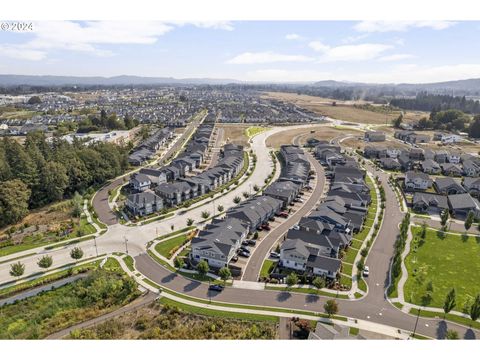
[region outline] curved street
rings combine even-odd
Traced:
[[[328,297],[281,291],[244,289],[229,287],[220,293],[208,292],[208,284],[188,279],[163,267],[146,254],[147,243],[160,235],[170,232],[172,228],[179,229],[185,227],[187,218],[192,218],[197,222],[201,220],[201,212],[206,210],[211,212],[221,203],[226,209],[234,205],[233,198],[249,190],[252,184],[263,184],[264,179],[272,172],[273,164],[265,141],[269,136],[290,129],[287,127],[270,129],[252,138],[251,146],[257,157],[257,165],[250,178],[233,190],[221,196],[213,203],[203,204],[196,208],[184,210],[184,214],[140,226],[127,226],[119,224],[109,224],[107,232],[94,240],[87,240],[74,245],[66,246],[47,251],[43,247],[38,249],[35,255],[22,258],[25,265],[25,276],[33,275],[38,272],[37,260],[40,255],[48,252],[53,258],[56,267],[65,266],[72,263],[69,253],[73,246],[80,246],[85,253],[84,259],[94,257],[98,254],[109,254],[115,252],[127,252],[135,258],[137,270],[148,278],[168,289],[198,298],[216,300],[229,303],[276,307],[323,312],[323,306]],[[361,299],[353,300],[337,299],[339,306],[339,315],[365,320],[413,332],[417,320],[415,316],[407,314],[393,306],[386,298],[385,291],[389,281],[389,267],[394,251],[394,244],[398,231],[398,225],[403,217],[394,192],[388,185],[388,175],[367,165],[368,170],[384,184],[386,200],[385,216],[376,240],[371,249],[366,263],[370,268],[370,275],[366,280],[368,287],[368,294]],[[245,280],[256,281],[261,264],[275,240],[312,208],[319,199],[323,189],[324,179],[322,167],[314,160],[313,162],[317,176],[317,185],[310,198],[300,210],[266,236],[258,246],[245,273]],[[417,328],[417,333],[436,338],[444,338],[447,329],[455,329],[461,338],[479,338],[480,332],[466,327],[438,319],[430,319],[419,318]],[[19,256],[31,254],[36,249],[2,258],[4,262],[0,264],[0,282],[5,283],[11,280],[9,273],[10,264]],[[305,128],[305,134],[312,125],[302,125],[297,128]]]

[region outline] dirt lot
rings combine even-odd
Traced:
[[[299,106],[315,112],[335,119],[351,122],[373,124],[390,124],[392,120],[399,116],[400,111],[393,111],[389,113],[376,112],[354,107],[354,105],[362,105],[367,103],[364,101],[343,101],[328,99],[320,97],[305,95],[300,95],[293,93],[269,92],[263,96],[266,97],[293,103]],[[428,116],[428,113],[416,112],[406,112],[404,119],[406,123],[417,121],[424,116]],[[336,106],[332,106],[332,101],[336,101]]]
[[[246,135],[246,129],[252,126],[251,124],[218,124],[216,125],[219,129],[223,129],[223,140],[227,143],[231,143],[247,147],[249,146],[248,139]]]
[[[356,134],[363,135],[362,131],[339,129],[323,125],[319,125],[308,129],[300,129],[293,127],[289,130],[273,135],[267,138],[266,142],[267,146],[277,148],[282,145],[291,144],[294,137],[304,134],[300,139],[301,143],[305,141],[309,138],[314,138],[318,140],[330,140],[336,137],[350,134],[354,135]],[[311,131],[316,131],[312,134]]]
[[[376,142],[372,143],[366,142],[363,140],[357,138],[359,137],[354,137],[356,138],[350,138],[343,141],[342,144],[343,145],[357,149],[363,150],[364,149],[366,145],[386,147],[390,148],[403,149],[408,149],[411,147],[407,145],[393,140],[388,140],[381,142]]]

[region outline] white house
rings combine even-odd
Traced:
[[[430,178],[427,174],[421,172],[409,171],[408,171],[405,176],[404,184],[406,189],[409,190],[427,190],[432,184],[432,182]]]

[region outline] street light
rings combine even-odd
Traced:
[[[125,245],[126,251],[127,256],[128,254],[128,238],[127,240],[126,236],[124,236]]]
[[[96,252],[96,257],[98,257],[98,251],[96,239],[96,236],[94,236],[94,244]]]

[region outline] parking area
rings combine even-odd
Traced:
[[[291,216],[299,211],[305,204],[310,197],[316,185],[316,180],[314,177],[307,186],[302,190],[297,198],[288,206],[287,210],[276,216],[261,228],[257,228],[258,237],[256,237],[255,233],[245,242],[239,250],[237,256],[232,260],[231,264],[242,269],[242,274],[243,274],[253,254],[265,238],[273,231],[286,222],[291,221]]]

